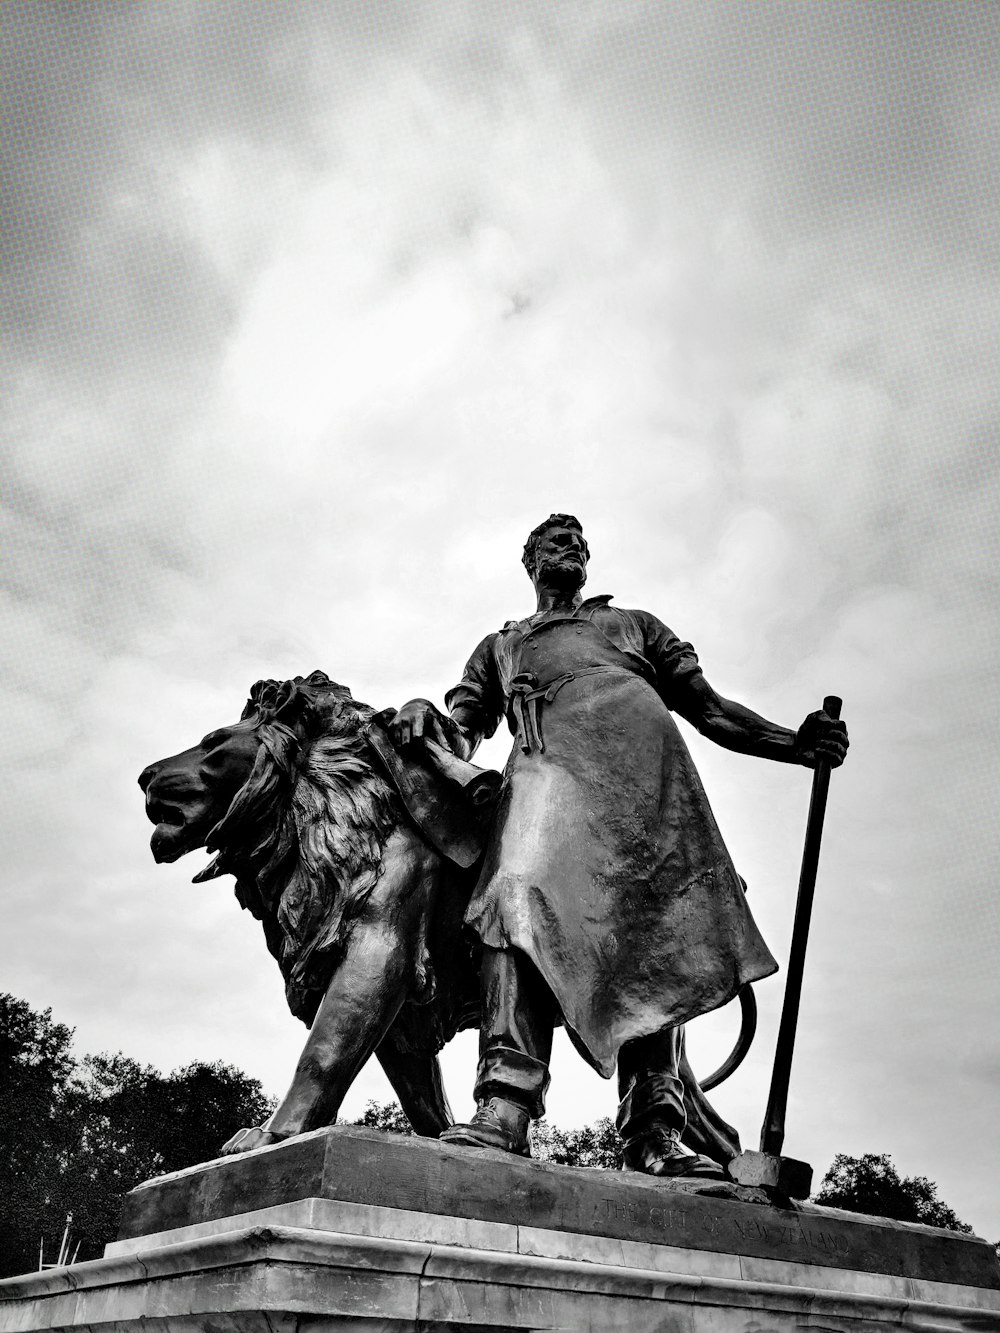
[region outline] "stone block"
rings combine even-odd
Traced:
[[[800,1200],[808,1198],[812,1187],[812,1167],[806,1162],[778,1155],[755,1151],[744,1151],[730,1162],[727,1169],[732,1181],[747,1187],[762,1187],[776,1192],[791,1199]]]
[[[147,1250],[127,1269],[118,1258],[83,1264],[59,1274],[39,1274],[0,1283],[0,1333],[214,1333],[430,1333],[434,1330],[563,1330],[574,1333],[744,1333],[751,1328],[790,1333],[809,1327],[848,1333],[883,1333],[889,1327],[908,1333],[986,1333],[1000,1329],[1000,1294],[981,1287],[969,1302],[956,1286],[948,1303],[913,1300],[891,1293],[827,1291],[805,1282],[797,1264],[774,1262],[771,1281],[655,1271],[593,1260],[589,1262],[277,1227],[238,1231]]]
[[[948,1232],[794,1203],[785,1208],[740,1200],[736,1185],[716,1184],[694,1193],[642,1175],[566,1167],[339,1125],[242,1156],[223,1159],[146,1183],[126,1197],[120,1235],[123,1240],[310,1198],[331,1200],[509,1227],[524,1227],[685,1249],[1000,1289],[1000,1270],[993,1248],[984,1241]]]

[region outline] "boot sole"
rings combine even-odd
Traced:
[[[449,1130],[439,1135],[439,1141],[447,1144],[472,1148],[498,1150],[509,1154],[529,1158],[530,1154],[530,1148],[527,1144],[523,1148],[519,1148],[506,1141],[492,1140],[484,1136],[479,1136],[471,1132],[466,1131],[454,1132]]]

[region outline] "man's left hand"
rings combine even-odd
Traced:
[[[796,733],[795,752],[797,761],[805,766],[815,768],[821,761],[833,768],[839,767],[843,763],[849,744],[847,729],[844,722],[832,719],[822,710],[808,715]]]

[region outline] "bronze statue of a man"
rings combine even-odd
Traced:
[[[465,919],[483,941],[481,1041],[473,1120],[445,1131],[446,1141],[526,1154],[528,1121],[543,1114],[554,1025],[561,1020],[581,1055],[606,1078],[617,1068],[621,1101],[617,1121],[630,1168],[667,1176],[721,1176],[721,1167],[680,1143],[686,1114],[680,1068],[680,1025],[731,1000],[742,985],[777,970],[747,907],[743,886],[724,844],[696,770],[672,715],[674,711],[729,750],[813,767],[819,758],[839,766],[848,747],[845,725],[814,712],[796,733],[718,695],[706,681],[694,650],[650,613],[613,607],[608,595],[582,599],[589,550],[577,518],[557,513],[533,530],[524,548],[524,564],[537,592],[537,611],[482,640],[446,701],[467,759],[505,716],[515,739],[483,864]],[[397,744],[428,737],[455,745],[432,706],[418,699],[398,711],[393,724]]]

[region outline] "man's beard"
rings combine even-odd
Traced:
[[[574,592],[583,586],[586,580],[586,568],[585,563],[570,559],[547,562],[538,569],[537,574],[539,581],[551,588],[560,592]]]

